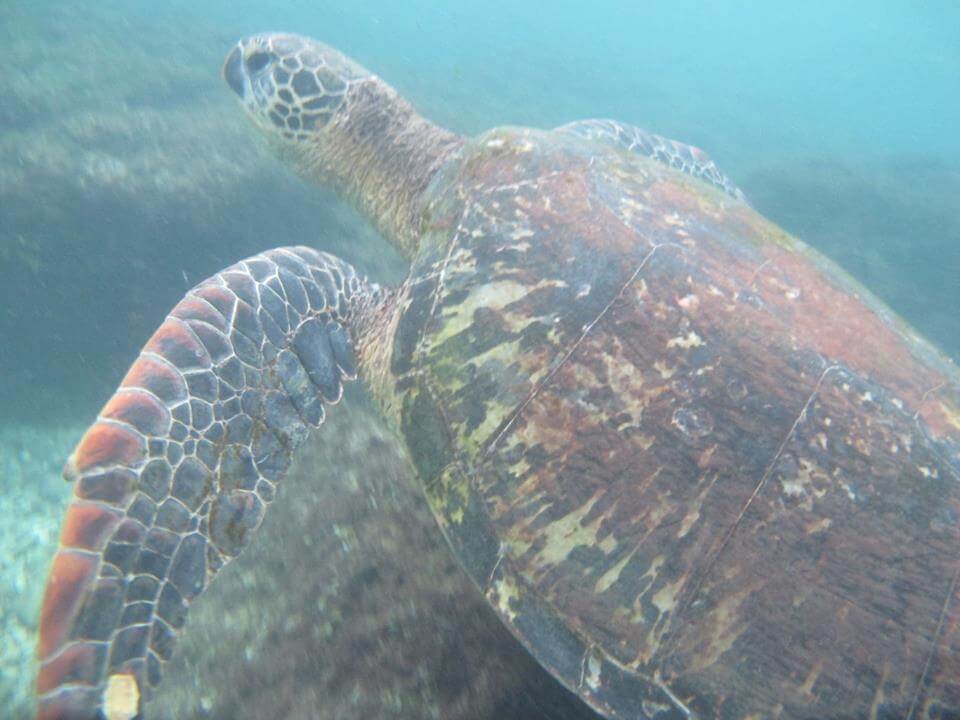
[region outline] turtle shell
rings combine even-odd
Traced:
[[[562,133],[506,128],[481,135],[441,172],[429,191],[425,236],[402,299],[391,359],[401,411],[401,426],[433,510],[459,559],[507,625],[545,667],[599,711],[613,718],[765,718],[956,717],[960,709],[960,377],[955,367],[837,267],[738,200],[663,163]]]

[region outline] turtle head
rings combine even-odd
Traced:
[[[248,114],[261,130],[293,147],[314,138],[323,131],[346,106],[346,97],[351,86],[374,79],[371,73],[335,49],[311,39],[292,34],[274,33],[253,36],[239,41],[228,54],[222,70],[225,81],[239,97]]]
[[[461,142],[460,138],[425,119],[391,86],[331,46],[299,35],[277,33],[252,36],[238,42],[228,53],[222,71],[226,83],[238,95],[249,117],[271,139],[280,156],[308,179],[334,188],[353,202],[404,255],[412,258],[419,237],[421,194],[438,168]]]

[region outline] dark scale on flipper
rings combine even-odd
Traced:
[[[214,278],[203,283],[193,290],[191,293],[214,307],[224,318],[228,319],[232,317],[235,305],[237,300],[235,295],[222,285],[222,279],[218,278]]]
[[[252,532],[258,526],[264,511],[263,503],[252,493],[241,491],[232,491],[218,496],[211,511],[210,535],[213,542],[227,556],[236,556],[247,543]]]
[[[187,390],[182,374],[168,361],[159,357],[142,355],[129,371],[122,384],[123,387],[135,387],[147,390],[169,405],[184,399],[188,396]]]
[[[190,401],[193,428],[202,431],[208,428],[213,419],[213,412],[210,403],[198,398]]]
[[[216,363],[221,363],[232,355],[233,351],[227,338],[221,331],[206,323],[193,321],[188,323],[189,327],[199,339],[212,359]]]
[[[352,349],[345,328],[338,323],[327,323],[327,334],[330,346],[333,352],[334,359],[347,378],[354,379],[357,374],[357,368]]]
[[[147,464],[140,473],[140,488],[155,501],[159,501],[166,497],[169,492],[172,473],[170,466],[165,460],[154,460]]]
[[[78,478],[76,519],[64,539],[75,544],[61,551],[63,565],[77,568],[45,601],[45,607],[72,609],[69,616],[42,621],[41,632],[51,697],[58,683],[84,672],[93,698],[101,696],[112,673],[132,673],[143,701],[160,678],[161,662],[170,657],[190,601],[202,592],[211,576],[249,542],[291,461],[293,450],[324,417],[323,401],[337,401],[342,393],[340,366],[355,374],[349,339],[342,325],[329,323],[330,307],[342,308],[347,293],[368,292],[352,271],[334,258],[302,248],[270,252],[238,264],[194,289],[170,314],[124,381],[125,388],[104,408],[105,420],[94,428],[70,466],[69,476]],[[77,650],[101,642],[101,654],[110,660],[93,669]],[[86,557],[95,557],[87,548],[93,548],[102,559],[98,578]],[[48,660],[67,644],[72,654],[61,653],[67,668]],[[87,695],[71,689],[70,701],[83,703]],[[291,342],[294,329],[300,338],[299,352]],[[90,501],[102,502],[114,509],[100,509]],[[69,555],[79,546],[87,555]],[[305,365],[300,350],[311,360]]]
[[[286,292],[277,274],[274,274],[263,283],[280,298],[285,308],[288,309],[288,300],[286,296]],[[279,268],[277,268],[277,272],[279,272]]]
[[[309,320],[302,325],[293,341],[293,348],[314,385],[320,390],[326,400],[332,402],[338,400],[341,394],[340,375],[327,328],[318,320]]]
[[[256,282],[264,282],[276,272],[275,264],[265,254],[262,256],[258,256],[243,263],[249,269],[249,273]]]
[[[110,658],[110,668],[118,668],[128,661],[143,657],[148,637],[149,628],[145,626],[135,626],[125,628],[119,631],[111,643],[112,647]]]
[[[126,598],[127,602],[146,601],[152,602],[156,600],[159,590],[160,585],[157,579],[147,575],[137,575],[128,582]]]
[[[241,397],[249,392],[257,392],[253,389],[260,387],[263,382],[263,373],[259,368],[248,365],[243,367],[244,380],[239,393]]]
[[[218,443],[223,437],[225,432],[223,424],[220,422],[214,422],[204,435],[205,439],[212,443]]]
[[[263,400],[263,391],[251,388],[244,391],[240,398],[240,407],[247,417],[257,417],[261,415]]]
[[[259,359],[258,350],[263,339],[263,331],[259,323],[256,311],[253,306],[240,302],[237,306],[231,336],[231,341],[238,357],[249,365],[256,365]],[[246,340],[253,349],[252,353],[246,357],[240,353],[237,344],[237,334]]]
[[[273,432],[264,426],[251,447],[256,469],[264,477],[273,481],[279,480],[286,472],[291,462],[290,453]]]
[[[208,302],[198,297],[188,297],[171,312],[172,316],[177,317],[183,320],[196,321],[200,324],[207,324],[223,333],[227,330],[227,322],[224,316]]]
[[[218,447],[208,440],[198,440],[193,454],[210,470],[215,469],[218,459]]]
[[[218,389],[216,377],[211,370],[202,372],[187,374],[187,383],[192,397],[201,399],[211,402],[217,401]]]
[[[284,342],[285,338],[280,340],[277,344],[270,343],[266,343],[262,349],[262,362],[271,367],[276,359],[277,353],[277,346]],[[267,319],[268,322],[272,323],[268,317]]]
[[[227,285],[233,292],[237,296],[240,301],[252,306],[256,306],[258,302],[257,284],[251,276],[245,272],[225,272],[223,277]]]
[[[181,444],[177,442],[169,442],[167,450],[167,461],[171,467],[177,465],[183,457],[183,449]]]
[[[260,476],[254,464],[253,458],[249,449],[241,445],[233,445],[225,450],[221,457],[218,478],[219,487],[227,489],[238,489],[253,490]],[[243,418],[249,423],[249,418]]]
[[[171,415],[175,421],[184,425],[191,425],[191,410],[189,402],[184,402],[175,406],[172,411]]]
[[[157,524],[155,519],[155,526],[148,531],[144,545],[144,547],[156,553],[160,556],[166,558],[171,558],[180,541],[180,535],[177,533],[162,527]]]
[[[184,504],[174,498],[168,498],[159,506],[155,522],[159,527],[168,529],[172,531],[181,533],[186,531],[190,528],[191,514]]]
[[[286,298],[291,307],[299,315],[305,315],[308,309],[308,304],[306,295],[301,282],[295,275],[285,268],[279,267],[279,277],[286,295]]]
[[[131,544],[124,542],[111,542],[105,549],[103,553],[103,558],[105,562],[115,567],[121,572],[126,574],[132,571],[134,563],[139,555],[140,549],[139,545]]]
[[[170,439],[178,443],[182,443],[189,435],[189,429],[184,425],[176,422],[171,428],[169,435]]]
[[[297,410],[302,420],[309,425],[318,425],[323,418],[323,406],[308,375],[294,353],[284,349],[278,357],[278,370],[286,393]]]
[[[146,495],[138,494],[127,510],[128,517],[139,522],[145,526],[149,527],[153,522],[156,506],[154,502]]]
[[[283,345],[285,338],[285,333],[266,309],[262,308],[258,311],[257,317],[260,324],[269,343],[263,350],[262,355],[263,359],[269,362],[275,354],[275,348]],[[265,294],[275,297],[272,291],[265,290]],[[283,321],[286,325],[286,319],[284,314]]]
[[[141,574],[147,574],[160,579],[165,577],[169,566],[170,558],[154,550],[143,548],[139,553],[134,568],[134,572]]]
[[[128,517],[120,523],[112,538],[113,542],[138,545],[143,542],[146,535],[146,527],[138,521]]]
[[[119,623],[122,626],[127,626],[135,624],[141,624],[149,622],[152,618],[153,614],[153,604],[148,602],[140,602],[126,605],[125,604]]]
[[[244,445],[248,444],[252,435],[253,424],[248,414],[238,414],[228,420],[226,424],[226,437],[229,442]]]
[[[194,599],[203,589],[206,577],[206,539],[201,535],[194,533],[183,538],[176,551],[169,573],[169,580],[179,591],[181,595],[188,600]]]
[[[121,581],[115,580],[101,579],[91,594],[87,599],[76,621],[74,632],[74,637],[89,640],[107,640],[117,625],[122,612],[125,589]]]
[[[278,267],[286,270],[295,276],[301,279],[309,280],[310,276],[310,270],[308,266],[300,256],[289,250],[269,251],[269,257],[276,263]]]
[[[231,338],[236,355],[243,362],[249,364],[257,363],[260,359],[259,340],[255,341],[251,339],[241,331],[235,330]],[[259,321],[254,318],[253,321],[259,326]]]
[[[312,270],[312,275],[318,291],[317,302],[312,308],[317,311],[333,310],[337,302],[338,291],[332,274],[326,270]]]
[[[159,684],[162,677],[161,667],[161,661],[156,654],[151,648],[147,653],[147,681],[151,688],[156,688]]]
[[[168,582],[164,582],[160,594],[157,605],[157,615],[161,618],[171,627],[177,629],[182,628],[185,622],[188,607],[179,592]]]
[[[241,362],[235,357],[231,357],[219,367],[217,368],[216,373],[221,381],[221,387],[225,384],[235,391],[243,385],[243,370]]]
[[[327,297],[311,276],[305,282],[305,289],[310,308],[314,313],[320,313],[326,311]]]
[[[181,463],[175,472],[173,477],[172,496],[179,500],[192,511],[197,509],[210,490],[212,480],[210,472],[194,458],[186,457]]]
[[[134,473],[126,469],[116,469],[102,473],[86,475],[82,477],[77,486],[76,491],[77,496],[84,499],[101,501],[118,506],[124,505],[136,486],[137,481]]]
[[[162,620],[159,620],[153,624],[150,641],[150,647],[162,661],[169,660],[172,655],[177,636],[167,623]]]
[[[173,317],[169,317],[146,346],[144,350],[164,358],[181,371],[210,367],[211,359],[209,354],[185,321]]]

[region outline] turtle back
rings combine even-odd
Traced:
[[[838,269],[731,196],[656,161],[566,134],[506,128],[489,132],[468,144],[429,190],[425,235],[402,300],[391,360],[401,407],[401,425],[433,509],[462,563],[506,622],[544,665],[595,707],[613,717],[867,716],[872,712],[935,717],[960,705],[960,600],[957,596],[960,483],[960,388],[956,369]]]

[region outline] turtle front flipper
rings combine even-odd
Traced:
[[[344,380],[357,376],[348,328],[382,294],[340,259],[306,248],[287,248],[266,252],[234,265],[191,290],[157,330],[67,462],[65,477],[76,482],[42,604],[38,656],[41,663],[37,680],[38,720],[131,720],[160,680],[162,662],[169,659],[189,606],[226,562],[238,555],[258,527],[297,446],[324,418],[324,404],[340,400]]]
[[[589,119],[569,123],[556,128],[557,131],[579,136],[591,140],[601,142],[660,161],[691,176],[699,178],[738,199],[746,201],[745,196],[729,177],[721,171],[707,153],[699,148],[658,135],[635,126],[608,119]]]

